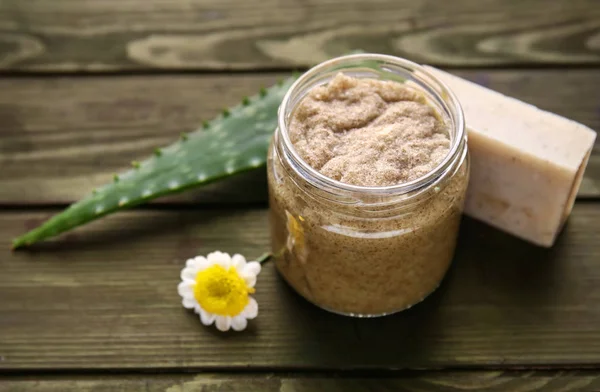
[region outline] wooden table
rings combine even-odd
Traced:
[[[461,76],[600,129],[600,8],[597,0],[512,1],[492,0],[321,0],[0,0],[0,391],[429,391],[600,391],[600,147],[594,150],[571,218],[553,250],[539,249],[465,217],[455,262],[441,288],[423,304],[393,317],[369,320],[350,319],[329,314],[306,303],[283,284],[271,264],[266,264],[256,289],[261,313],[245,332],[224,334],[202,326],[194,315],[182,309],[176,288],[185,258],[219,249],[255,257],[269,248],[264,169],[113,216],[26,251],[10,253],[8,240],[35,226],[130,164],[215,114],[291,71],[355,49],[393,54],[446,68]]]

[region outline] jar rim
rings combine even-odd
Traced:
[[[278,111],[278,126],[276,132],[282,139],[285,152],[289,154],[290,159],[316,182],[334,189],[347,192],[374,194],[405,194],[422,188],[430,184],[443,175],[456,159],[462,155],[463,141],[466,141],[465,122],[462,108],[455,94],[442,82],[420,65],[404,58],[387,55],[371,53],[361,53],[338,57],[321,63],[308,70],[294,82],[285,95]],[[443,160],[432,170],[415,180],[388,186],[365,186],[349,184],[328,177],[318,171],[308,164],[298,153],[294,147],[287,131],[288,106],[297,89],[313,77],[326,70],[356,61],[361,62],[375,61],[394,66],[398,66],[425,77],[428,84],[434,83],[441,93],[435,92],[445,104],[449,105],[451,111],[450,115],[455,131],[451,143],[450,150]]]

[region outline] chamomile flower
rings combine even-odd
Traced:
[[[295,217],[287,211],[285,211],[287,220],[286,227],[288,232],[288,236],[286,246],[289,252],[293,253],[301,263],[305,263],[307,254],[307,251],[305,243],[304,232],[302,225],[305,219],[301,216]]]
[[[182,299],[182,303],[185,308],[194,310],[200,317],[201,322],[207,326],[215,323],[217,329],[224,331],[231,329],[238,331],[244,330],[247,325],[247,320],[255,318],[259,309],[256,300],[249,295],[255,292],[254,286],[261,268],[260,263],[255,261],[247,262],[243,255],[236,254],[232,256],[226,253],[215,251],[206,256],[200,256],[187,260],[186,266],[181,272],[182,281],[178,287],[178,292]]]

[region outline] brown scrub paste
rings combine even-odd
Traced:
[[[358,315],[380,315],[402,310],[420,301],[437,287],[449,265],[453,254],[468,177],[466,164],[461,165],[455,173],[421,194],[416,201],[368,215],[357,205],[344,205],[323,199],[316,201],[282,165],[273,147],[269,154],[270,163],[269,180],[271,215],[271,232],[277,268],[293,288],[316,305],[335,312]],[[433,170],[447,155],[450,147],[447,125],[420,93],[397,82],[355,78],[339,74],[327,84],[312,89],[295,108],[288,125],[290,139],[297,152],[306,163],[327,177],[352,185],[381,187],[401,184],[418,178]]]

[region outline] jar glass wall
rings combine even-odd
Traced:
[[[438,287],[452,261],[469,175],[467,145],[463,116],[459,103],[449,90],[417,64],[396,57],[372,54],[362,54],[342,57],[320,64],[303,75],[290,89],[280,107],[278,125],[268,154],[268,175],[272,247],[277,268],[286,281],[299,293],[314,304],[332,312],[355,316],[379,316],[403,310],[419,302]],[[443,161],[429,173],[413,181],[386,187],[370,187],[345,184],[326,177],[305,163],[294,149],[288,134],[288,123],[295,107],[313,87],[326,83],[340,72],[355,77],[395,80],[421,92],[447,125],[450,141],[450,151]]]

